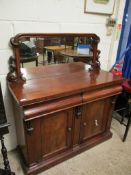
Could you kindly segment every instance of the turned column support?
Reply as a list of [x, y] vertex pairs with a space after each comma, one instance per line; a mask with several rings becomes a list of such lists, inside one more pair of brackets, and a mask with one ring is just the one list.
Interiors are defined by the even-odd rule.
[[5, 175], [15, 175], [15, 173], [11, 172], [10, 166], [7, 154], [7, 150], [4, 143], [4, 138], [1, 134], [0, 138], [1, 142], [1, 152], [3, 157], [4, 165], [4, 169], [0, 169], [0, 174]]

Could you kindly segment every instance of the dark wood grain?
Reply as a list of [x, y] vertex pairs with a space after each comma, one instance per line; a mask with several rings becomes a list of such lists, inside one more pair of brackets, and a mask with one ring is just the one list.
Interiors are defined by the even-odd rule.
[[111, 99], [109, 98], [105, 98], [107, 99], [98, 100], [90, 103], [83, 106], [84, 114], [82, 117], [81, 128], [81, 132], [82, 130], [80, 137], [80, 141], [83, 142], [92, 137], [99, 134], [104, 132], [106, 129], [108, 119], [109, 115], [106, 113], [112, 109], [105, 110], [107, 109], [106, 106], [108, 104], [108, 100], [111, 104]]
[[43, 118], [43, 124], [41, 130], [42, 128], [42, 135], [46, 137], [43, 137], [42, 139], [42, 153], [43, 157], [47, 159], [48, 158], [61, 153], [70, 148], [71, 147], [73, 130], [72, 125], [73, 127], [73, 123], [72, 116], [73, 118], [72, 111], [73, 110], [67, 110], [59, 112], [58, 112], [54, 114], [50, 115], [47, 116], [49, 117]]
[[25, 171], [27, 175], [33, 175], [38, 173], [77, 154], [94, 146], [112, 137], [110, 129], [113, 108], [115, 99], [117, 94], [121, 93], [122, 87], [121, 88], [122, 78], [106, 71], [98, 70], [89, 71], [84, 63], [78, 63], [40, 67], [29, 69], [21, 69], [27, 78], [26, 82], [12, 82], [8, 83], [9, 90], [18, 106], [20, 111], [16, 116], [16, 122], [19, 148], [23, 156]]
[[[27, 164], [31, 166], [32, 164], [32, 166], [41, 160], [42, 156], [41, 155], [42, 150], [41, 145], [41, 130], [40, 126], [41, 124], [41, 120], [35, 120], [31, 121], [31, 124], [34, 130], [33, 130], [31, 134], [29, 132], [28, 134], [27, 127], [27, 123], [25, 123], [24, 127], [25, 125], [25, 129], [26, 141], [28, 156], [27, 154]], [[37, 138], [40, 138], [38, 139], [37, 140], [36, 142], [36, 137]]]
[[[69, 95], [87, 91], [108, 86], [113, 84], [114, 83], [121, 83], [121, 78], [112, 74], [113, 73], [106, 72], [101, 70], [99, 71], [95, 71], [91, 72], [88, 70], [86, 70], [86, 65], [83, 63], [74, 63], [70, 64], [64, 64], [65, 68], [63, 71], [63, 65], [56, 65], [52, 66], [52, 70], [50, 66], [48, 66], [47, 70], [47, 74], [46, 71], [44, 67], [42, 68], [35, 68], [31, 69], [31, 71], [24, 69], [26, 73], [30, 72], [27, 74], [27, 78], [29, 75], [30, 77], [25, 83], [10, 83], [10, 86], [9, 86], [11, 93], [15, 95], [17, 100], [19, 104], [23, 106], [29, 104], [40, 101], [45, 101]], [[53, 73], [53, 68], [55, 73], [54, 75]], [[37, 75], [41, 75], [38, 78]], [[51, 77], [51, 73], [53, 74]], [[81, 66], [78, 65], [81, 64]]]
[[24, 116], [24, 119], [25, 121], [30, 120], [36, 118], [42, 117], [49, 114], [53, 112], [56, 112], [62, 110], [66, 108], [70, 108], [71, 106], [75, 106], [82, 103], [82, 98], [80, 94], [78, 95], [68, 97], [60, 98], [62, 99], [57, 99], [52, 101], [44, 102], [39, 103], [30, 105], [23, 108], [25, 118]]

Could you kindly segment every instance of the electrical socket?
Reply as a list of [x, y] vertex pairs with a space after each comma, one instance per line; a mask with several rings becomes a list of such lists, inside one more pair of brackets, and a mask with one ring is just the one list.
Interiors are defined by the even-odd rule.
[[116, 19], [114, 18], [109, 17], [108, 19], [107, 17], [106, 26], [109, 27], [114, 27], [116, 24]]

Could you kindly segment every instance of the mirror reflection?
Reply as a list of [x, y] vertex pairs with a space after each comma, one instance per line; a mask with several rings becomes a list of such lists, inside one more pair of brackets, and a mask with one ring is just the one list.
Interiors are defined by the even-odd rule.
[[63, 37], [64, 36], [60, 36], [56, 37], [52, 37], [36, 38], [31, 37], [21, 38], [19, 42], [20, 59], [21, 67], [28, 67], [41, 66], [49, 64], [61, 64], [80, 61], [90, 64], [93, 56], [92, 51], [92, 44], [89, 38], [84, 36], [80, 37], [71, 36], [67, 36]]

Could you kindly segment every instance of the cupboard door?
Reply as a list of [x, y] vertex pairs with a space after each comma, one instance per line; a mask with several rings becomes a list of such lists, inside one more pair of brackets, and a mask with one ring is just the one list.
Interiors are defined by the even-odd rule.
[[72, 123], [73, 111], [71, 110], [66, 110], [64, 111], [58, 112], [44, 117], [44, 118], [42, 122], [42, 154], [44, 158], [53, 156], [54, 155], [62, 152], [65, 150], [70, 148], [71, 147], [72, 133]]
[[83, 106], [84, 114], [82, 115], [81, 128], [80, 138], [81, 142], [85, 141], [90, 138], [94, 136], [104, 132], [107, 128], [108, 130], [110, 125], [112, 114], [112, 99], [110, 98], [106, 98], [108, 99], [104, 99], [97, 101], [92, 102]]

